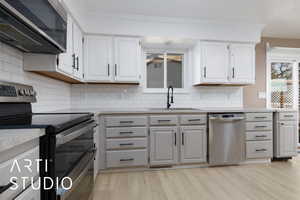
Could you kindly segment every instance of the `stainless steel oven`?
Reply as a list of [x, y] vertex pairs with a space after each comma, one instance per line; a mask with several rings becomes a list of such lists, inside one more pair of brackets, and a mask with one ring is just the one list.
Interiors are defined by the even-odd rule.
[[[58, 185], [54, 188], [42, 191], [42, 200], [83, 200], [87, 199], [91, 196], [94, 184], [93, 174], [94, 172], [94, 164], [95, 154], [97, 150], [94, 143], [94, 129], [97, 125], [93, 119], [81, 123], [71, 128], [54, 135], [49, 134], [41, 139], [41, 145], [48, 149], [41, 149], [42, 159], [48, 162], [41, 165], [42, 173], [41, 177], [51, 177], [52, 180], [58, 180]], [[48, 181], [43, 189], [51, 186], [52, 182]], [[70, 183], [72, 186], [69, 190]], [[44, 170], [46, 166], [48, 170]]]

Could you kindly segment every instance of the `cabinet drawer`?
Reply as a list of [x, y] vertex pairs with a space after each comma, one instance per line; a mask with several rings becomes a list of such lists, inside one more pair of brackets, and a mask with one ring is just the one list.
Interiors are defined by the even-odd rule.
[[106, 137], [110, 138], [119, 137], [143, 137], [147, 136], [147, 131], [146, 127], [124, 127], [122, 128], [106, 128]]
[[246, 130], [249, 131], [271, 131], [272, 129], [272, 122], [247, 122], [246, 125]]
[[246, 121], [272, 121], [273, 117], [273, 113], [246, 113]]
[[267, 140], [272, 140], [273, 137], [272, 132], [273, 131], [259, 131], [257, 132], [247, 132], [246, 134], [246, 138], [248, 141], [252, 141]]
[[279, 120], [290, 121], [296, 121], [297, 119], [297, 114], [299, 113], [295, 112], [280, 112], [279, 115]]
[[271, 158], [273, 154], [273, 147], [272, 149], [273, 144], [272, 141], [248, 141], [246, 144], [246, 156], [248, 159], [255, 158]]
[[181, 115], [180, 120], [180, 124], [185, 125], [193, 125], [206, 124], [206, 115]]
[[118, 151], [114, 150], [116, 151], [107, 151], [106, 153], [107, 163], [107, 167], [109, 168], [122, 167], [139, 166], [143, 166], [147, 165], [147, 151], [145, 150], [128, 150]]
[[133, 138], [129, 139], [107, 139], [106, 142], [106, 149], [120, 149], [137, 148], [146, 148], [147, 146], [147, 142], [146, 138]]
[[176, 125], [178, 122], [178, 117], [175, 115], [169, 115], [165, 116], [161, 115], [162, 116], [151, 116], [150, 119], [150, 124], [153, 125]]
[[106, 117], [105, 120], [106, 126], [111, 127], [119, 127], [136, 126], [146, 126], [147, 122], [147, 117], [145, 116], [115, 116], [113, 117]]

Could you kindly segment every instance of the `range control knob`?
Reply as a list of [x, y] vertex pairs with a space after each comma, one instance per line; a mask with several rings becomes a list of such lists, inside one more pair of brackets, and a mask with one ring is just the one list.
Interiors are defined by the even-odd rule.
[[18, 94], [19, 92], [19, 96], [24, 96], [25, 94], [25, 90], [23, 89], [19, 89]]

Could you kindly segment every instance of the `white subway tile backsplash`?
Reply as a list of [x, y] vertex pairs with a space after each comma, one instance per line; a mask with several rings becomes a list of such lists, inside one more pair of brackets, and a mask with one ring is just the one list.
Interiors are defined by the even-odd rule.
[[62, 109], [66, 109], [70, 108], [71, 104], [71, 85], [60, 81], [55, 80], [32, 73], [23, 71], [23, 53], [13, 48], [2, 43], [0, 43], [0, 80], [5, 81], [10, 81], [15, 82], [32, 85], [37, 92], [37, 96], [38, 102], [33, 104], [33, 112], [41, 112], [57, 110]]
[[[72, 107], [89, 108], [95, 107], [104, 108], [134, 108], [157, 107], [166, 107], [166, 93], [143, 93], [143, 86], [109, 85], [94, 85], [72, 85], [71, 90], [71, 103]], [[242, 88], [238, 87], [200, 87], [196, 88], [191, 86], [187, 91], [187, 93], [175, 93], [174, 96], [175, 106], [180, 107], [194, 107], [198, 108], [205, 107], [242, 107]]]

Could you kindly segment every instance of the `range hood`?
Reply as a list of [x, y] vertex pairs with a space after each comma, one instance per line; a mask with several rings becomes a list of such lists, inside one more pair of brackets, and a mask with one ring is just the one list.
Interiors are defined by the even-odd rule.
[[17, 48], [26, 53], [58, 54], [64, 52], [66, 48], [67, 26], [67, 14], [61, 5], [57, 0], [0, 0], [0, 41]]

